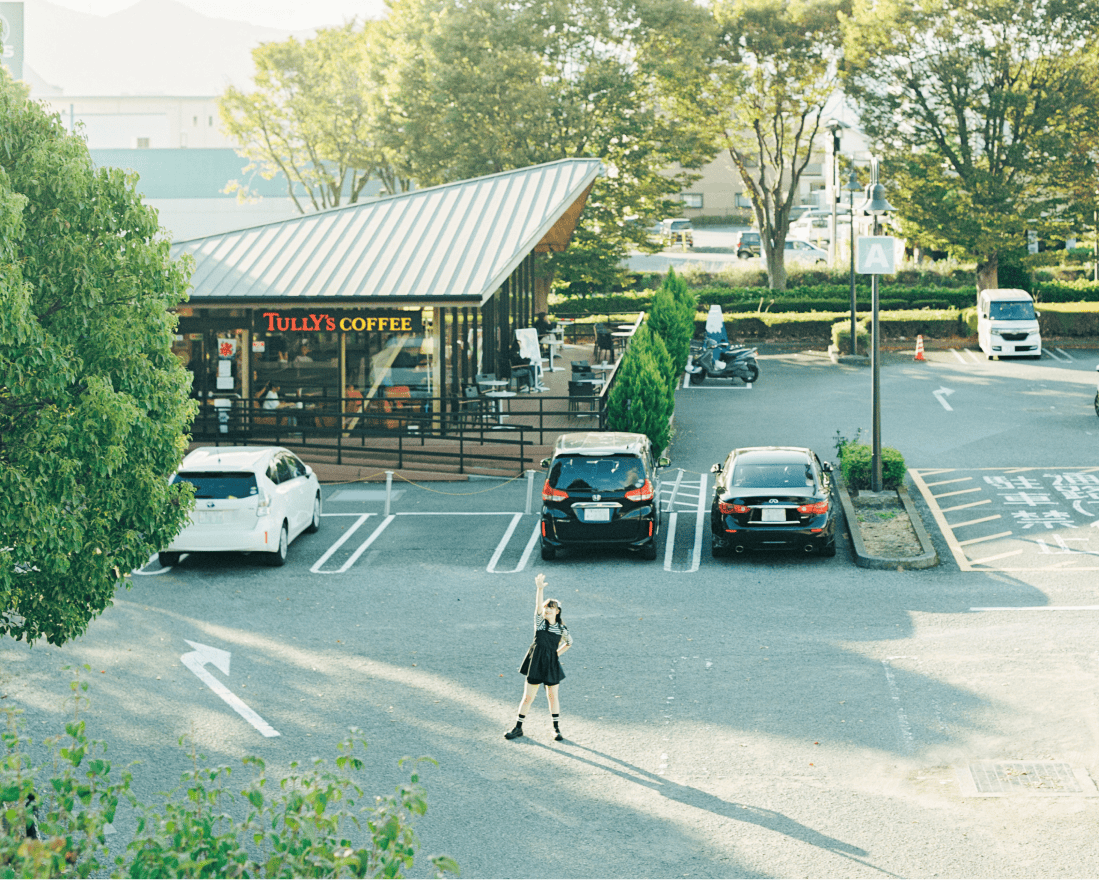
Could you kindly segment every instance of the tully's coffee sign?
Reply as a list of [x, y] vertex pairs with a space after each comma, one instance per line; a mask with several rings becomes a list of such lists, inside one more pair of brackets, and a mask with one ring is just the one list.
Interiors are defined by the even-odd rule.
[[420, 311], [338, 311], [325, 310], [307, 311], [301, 310], [285, 311], [254, 312], [254, 329], [258, 331], [279, 332], [343, 331], [348, 332], [422, 332], [422, 319]]

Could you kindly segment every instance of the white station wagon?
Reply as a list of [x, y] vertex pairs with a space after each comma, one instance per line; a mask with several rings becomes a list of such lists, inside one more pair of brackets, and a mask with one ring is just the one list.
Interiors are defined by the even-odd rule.
[[190, 522], [157, 558], [164, 568], [178, 564], [181, 554], [199, 552], [263, 552], [269, 565], [280, 566], [285, 563], [290, 542], [304, 531], [315, 532], [320, 528], [322, 504], [319, 482], [313, 470], [290, 451], [280, 447], [207, 447], [196, 449], [185, 457], [171, 482], [187, 481], [195, 487], [195, 503]]

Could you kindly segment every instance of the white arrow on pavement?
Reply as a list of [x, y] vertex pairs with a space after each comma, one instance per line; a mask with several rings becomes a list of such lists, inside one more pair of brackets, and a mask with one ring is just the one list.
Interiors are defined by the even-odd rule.
[[947, 411], [952, 411], [952, 407], [946, 402], [945, 397], [954, 393], [954, 389], [948, 389], [944, 387], [939, 387], [941, 388], [933, 392], [933, 394]]
[[181, 656], [181, 661], [189, 669], [218, 696], [265, 737], [276, 737], [281, 735], [218, 680], [205, 668], [206, 664], [212, 664], [225, 675], [229, 674], [231, 652], [186, 640], [195, 650]]

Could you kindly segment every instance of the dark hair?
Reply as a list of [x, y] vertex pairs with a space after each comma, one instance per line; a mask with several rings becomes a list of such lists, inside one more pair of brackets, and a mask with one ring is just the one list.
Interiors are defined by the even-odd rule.
[[545, 605], [556, 608], [557, 610], [557, 616], [556, 621], [557, 625], [564, 627], [564, 625], [561, 613], [562, 610], [560, 604], [557, 599], [550, 598], [545, 601]]

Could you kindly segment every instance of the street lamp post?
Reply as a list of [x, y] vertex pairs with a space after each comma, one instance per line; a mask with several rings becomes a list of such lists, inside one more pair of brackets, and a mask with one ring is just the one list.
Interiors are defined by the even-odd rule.
[[[882, 488], [881, 433], [880, 378], [880, 345], [878, 273], [871, 274], [872, 284], [872, 311], [871, 356], [872, 388], [872, 460], [871, 491], [880, 492]], [[871, 158], [871, 181], [866, 190], [867, 197], [862, 206], [862, 213], [872, 215], [872, 234], [878, 235], [878, 215], [888, 213], [894, 209], [884, 197], [884, 188], [878, 181], [878, 163], [876, 158]]]
[[856, 317], [857, 302], [856, 297], [855, 268], [855, 236], [853, 198], [855, 192], [861, 190], [854, 170], [852, 170], [846, 188], [849, 193], [849, 235], [850, 257], [850, 353], [853, 357], [857, 354]]

